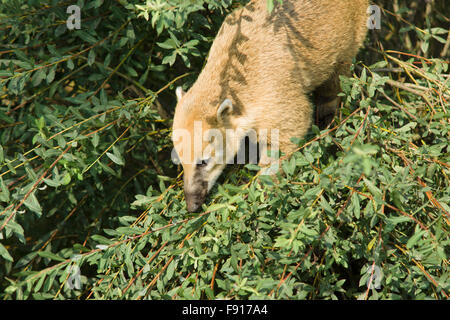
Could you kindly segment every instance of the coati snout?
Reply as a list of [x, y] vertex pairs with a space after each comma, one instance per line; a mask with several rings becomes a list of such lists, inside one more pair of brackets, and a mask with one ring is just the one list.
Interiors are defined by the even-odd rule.
[[[367, 31], [367, 17], [368, 0], [283, 0], [282, 4], [276, 3], [275, 9], [269, 14], [266, 0], [255, 0], [228, 15], [212, 45], [207, 62], [194, 85], [186, 92], [177, 87], [176, 93], [178, 98], [173, 125], [173, 142], [184, 171], [184, 189], [188, 212], [198, 210], [228, 162], [238, 152], [240, 143], [250, 131], [257, 132], [253, 142], [266, 146], [266, 150], [261, 151], [260, 164], [265, 165], [276, 161], [264, 151], [276, 148], [288, 155], [298, 147], [290, 141], [292, 137], [303, 138], [310, 128], [313, 116], [313, 109], [309, 96], [315, 96], [319, 115], [329, 116], [334, 114], [339, 100], [337, 96], [340, 91], [339, 75], [348, 75], [352, 61], [363, 42]], [[279, 131], [275, 148], [274, 141], [259, 133]], [[227, 139], [204, 139], [205, 132], [214, 132]], [[235, 133], [227, 137], [228, 131]]]
[[184, 175], [184, 191], [187, 208], [188, 212], [197, 212], [203, 204], [208, 193], [208, 183], [204, 176], [205, 162], [201, 162], [194, 164], [195, 168], [191, 169], [195, 172], [191, 175]]

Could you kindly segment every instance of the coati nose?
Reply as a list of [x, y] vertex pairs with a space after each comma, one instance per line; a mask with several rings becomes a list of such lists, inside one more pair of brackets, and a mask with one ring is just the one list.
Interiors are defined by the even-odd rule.
[[205, 196], [201, 195], [185, 193], [185, 196], [187, 208], [188, 212], [193, 213], [198, 212], [204, 202], [205, 198]]
[[200, 194], [197, 192], [188, 192], [184, 191], [184, 196], [186, 200], [186, 207], [188, 211], [192, 213], [194, 212], [198, 212], [200, 208], [205, 200], [205, 196], [202, 195], [204, 194]]
[[207, 187], [207, 182], [200, 179], [195, 179], [190, 181], [185, 179], [184, 184], [184, 191], [187, 209], [190, 213], [198, 212], [205, 200], [208, 192]]
[[191, 203], [187, 202], [187, 208], [188, 212], [193, 213], [194, 213], [198, 212], [201, 206], [201, 202], [200, 204], [198, 203]]

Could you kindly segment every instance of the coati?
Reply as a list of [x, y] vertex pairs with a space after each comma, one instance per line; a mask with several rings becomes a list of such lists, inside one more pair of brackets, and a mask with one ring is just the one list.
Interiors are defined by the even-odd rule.
[[[367, 31], [367, 18], [368, 0], [283, 0], [281, 5], [278, 1], [270, 14], [265, 0], [254, 0], [228, 15], [222, 25], [211, 47], [207, 62], [193, 86], [186, 93], [180, 86], [175, 90], [178, 99], [173, 122], [173, 138], [174, 148], [184, 170], [184, 189], [188, 212], [195, 212], [201, 207], [208, 193], [227, 164], [238, 152], [243, 138], [251, 131], [256, 132], [256, 142], [267, 146], [266, 151], [273, 148], [273, 142], [267, 134], [261, 135], [262, 130], [268, 132], [276, 130], [279, 149], [286, 154], [291, 152], [297, 147], [291, 141], [292, 136], [302, 138], [310, 128], [313, 116], [313, 108], [309, 98], [314, 95], [319, 117], [333, 116], [339, 103], [337, 95], [340, 90], [339, 75], [348, 75], [352, 61], [363, 42]], [[265, 164], [270, 163], [271, 157], [262, 151], [260, 163]]]

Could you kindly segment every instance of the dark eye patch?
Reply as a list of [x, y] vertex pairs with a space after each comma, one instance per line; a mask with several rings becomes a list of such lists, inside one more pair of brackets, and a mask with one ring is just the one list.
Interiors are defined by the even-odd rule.
[[208, 163], [208, 159], [204, 159], [202, 160], [201, 160], [195, 165], [199, 168], [206, 167]]

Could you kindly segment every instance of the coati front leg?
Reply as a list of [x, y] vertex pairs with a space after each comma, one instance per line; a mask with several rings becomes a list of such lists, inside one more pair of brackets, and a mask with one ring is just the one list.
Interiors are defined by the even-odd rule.
[[317, 126], [321, 129], [325, 128], [332, 122], [334, 117], [341, 102], [341, 98], [337, 96], [341, 91], [340, 80], [339, 76], [342, 75], [348, 76], [350, 73], [350, 63], [342, 63], [338, 65], [335, 71], [330, 78], [317, 88], [315, 90], [313, 93], [313, 97], [314, 103], [316, 107], [315, 118], [315, 122]]
[[277, 142], [273, 144], [270, 143], [269, 140], [265, 138], [260, 138], [258, 145], [259, 145], [259, 159], [258, 164], [261, 168], [261, 175], [270, 175], [274, 176], [279, 170], [280, 166], [279, 147], [279, 143]]
[[[280, 156], [280, 152], [284, 154], [283, 158], [288, 157], [298, 149], [298, 145], [290, 140], [293, 138], [303, 138], [310, 129], [313, 109], [310, 101], [307, 95], [295, 90], [285, 93], [285, 99], [279, 99], [280, 103], [276, 109], [279, 110], [288, 110], [291, 112], [283, 112], [271, 113], [270, 108], [265, 116], [273, 121], [270, 124], [271, 128], [267, 130], [259, 130], [258, 138], [259, 150], [259, 166], [266, 169], [262, 173], [274, 176], [281, 169]], [[260, 134], [264, 132], [267, 134]]]

